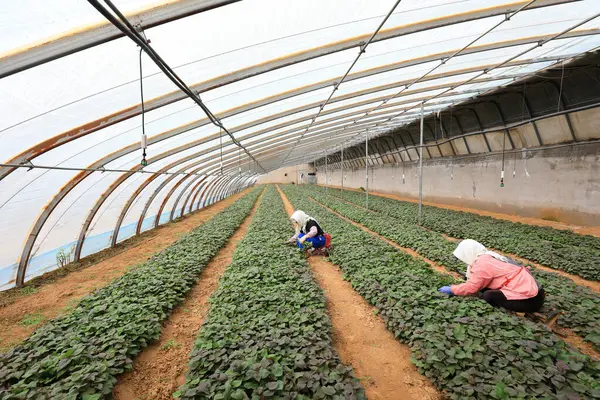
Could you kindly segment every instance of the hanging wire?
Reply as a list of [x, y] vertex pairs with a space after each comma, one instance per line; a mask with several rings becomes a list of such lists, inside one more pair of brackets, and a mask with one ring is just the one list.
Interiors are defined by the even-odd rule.
[[141, 107], [142, 111], [141, 114], [141, 118], [142, 136], [141, 141], [142, 155], [141, 166], [143, 167], [147, 166], [148, 163], [146, 158], [147, 138], [145, 131], [145, 108], [144, 104], [143, 83], [142, 57], [143, 50], [140, 46], [139, 55], [139, 64], [140, 80], [139, 78], [140, 85]]
[[564, 70], [564, 60], [562, 64], [561, 78], [560, 82], [559, 93], [557, 101], [557, 111], [560, 111], [560, 107], [562, 95], [563, 88]]
[[505, 162], [505, 148], [506, 140], [507, 130], [504, 130], [503, 142], [502, 155], [502, 161], [501, 174], [501, 178], [500, 187], [504, 187], [504, 182]]

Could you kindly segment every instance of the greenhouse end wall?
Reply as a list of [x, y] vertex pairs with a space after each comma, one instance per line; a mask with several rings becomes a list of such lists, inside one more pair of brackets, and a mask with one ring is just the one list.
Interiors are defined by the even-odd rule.
[[[502, 154], [492, 154], [459, 159], [442, 158], [435, 160], [424, 160], [423, 177], [423, 197], [425, 201], [476, 208], [489, 211], [555, 220], [580, 225], [600, 225], [600, 142], [586, 145], [537, 150], [522, 150], [505, 154], [505, 187], [499, 187], [502, 162]], [[369, 167], [369, 189], [418, 199], [418, 162]], [[365, 188], [365, 168], [345, 171], [344, 187]], [[341, 186], [341, 170], [329, 171], [328, 185]], [[326, 184], [324, 170], [320, 167], [316, 177], [319, 184]]]

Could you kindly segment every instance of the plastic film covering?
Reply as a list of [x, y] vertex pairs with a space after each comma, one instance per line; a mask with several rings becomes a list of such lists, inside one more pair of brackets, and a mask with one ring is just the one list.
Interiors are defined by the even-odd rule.
[[[434, 113], [597, 48], [600, 43], [600, 3], [593, 0], [545, 0], [508, 2], [500, 0], [401, 0], [357, 61], [360, 47], [364, 45], [396, 2], [357, 0], [340, 1], [214, 0], [180, 0], [161, 3], [147, 0], [116, 0], [115, 5], [150, 38], [152, 47], [259, 162], [253, 161], [207, 118], [201, 109], [169, 80], [145, 53], [141, 54], [148, 166], [141, 168], [140, 49], [106, 20], [87, 1], [63, 0], [40, 6], [29, 0], [0, 4], [0, 159], [5, 163], [0, 169], [0, 290], [12, 287], [72, 260], [89, 255], [211, 203], [255, 181], [256, 174], [320, 155], [325, 148], [359, 140], [365, 132], [382, 133], [418, 118], [421, 103], [426, 113]], [[15, 163], [36, 168], [14, 168]], [[209, 39], [219, 31], [219, 40]]]

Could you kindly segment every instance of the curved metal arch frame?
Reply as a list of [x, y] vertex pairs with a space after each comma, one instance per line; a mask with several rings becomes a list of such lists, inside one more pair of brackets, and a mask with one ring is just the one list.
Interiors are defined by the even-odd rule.
[[218, 188], [226, 184], [231, 178], [229, 175], [222, 175], [221, 179], [211, 182], [207, 187], [204, 193], [204, 198], [201, 194], [199, 201], [200, 204], [204, 199], [204, 207], [212, 205], [214, 202], [213, 192]]
[[243, 179], [240, 175], [235, 177], [231, 177], [231, 179], [226, 182], [221, 188], [215, 190], [215, 200], [213, 204], [220, 201], [224, 199], [228, 194], [227, 194], [231, 187], [239, 181]]
[[207, 186], [208, 182], [206, 184], [197, 186], [193, 188], [191, 193], [190, 194], [194, 193], [189, 206], [189, 212], [192, 212], [198, 209], [199, 209], [200, 203], [200, 199], [198, 202], [196, 207], [194, 206], [196, 203], [196, 199], [199, 195], [205, 191], [205, 187]]
[[[196, 204], [195, 206], [191, 205], [194, 210], [198, 210], [206, 206], [207, 205], [202, 203], [204, 196], [211, 185], [211, 182], [208, 182], [207, 184], [200, 188], [199, 189], [196, 193], [194, 197], [194, 203]], [[223, 179], [222, 175], [221, 177], [216, 178], [212, 183], [212, 184], [216, 184], [216, 179]], [[197, 199], [197, 204], [196, 201], [196, 197]]]
[[[96, 214], [100, 208], [112, 193], [136, 171], [142, 169], [141, 165], [136, 165], [131, 168], [131, 172], [125, 173], [119, 176], [102, 194], [90, 210], [81, 228], [74, 254], [75, 258], [79, 260], [86, 234]], [[195, 159], [196, 153], [182, 158], [173, 163], [169, 164], [161, 169], [160, 172], [164, 172], [170, 169], [174, 166]], [[148, 165], [167, 157], [167, 151], [148, 160]], [[118, 230], [113, 232], [111, 239], [111, 247], [117, 242]], [[146, 180], [147, 184], [151, 183], [159, 175], [155, 175]], [[171, 175], [168, 179], [178, 175]], [[145, 186], [137, 189], [141, 191]], [[139, 234], [139, 232], [136, 228], [136, 233]]]
[[[190, 201], [191, 197], [195, 190], [199, 188], [199, 187], [202, 182], [197, 182], [199, 183], [195, 183], [193, 187], [192, 186], [183, 204], [184, 211], [187, 206], [188, 208], [188, 214], [192, 212], [192, 204], [194, 203], [190, 203]], [[186, 213], [184, 212], [183, 212], [181, 216], [182, 216]], [[189, 207], [188, 205], [189, 202]]]
[[[164, 198], [160, 205], [155, 218], [154, 226], [155, 228], [159, 226], [160, 222], [160, 220], [163, 210], [171, 196], [184, 181], [192, 175], [185, 175], [184, 177], [175, 183]], [[174, 210], [172, 210], [170, 214], [171, 215]], [[170, 218], [169, 221], [171, 220]]]
[[247, 176], [239, 175], [237, 179], [231, 183], [221, 195], [221, 199], [223, 200], [235, 193], [238, 189], [239, 185], [247, 179]]
[[[170, 219], [172, 221], [178, 217], [175, 217], [175, 213], [177, 208], [177, 205], [188, 190], [197, 180], [198, 179], [191, 179], [182, 190], [181, 192], [175, 200], [174, 205], [174, 206], [171, 212]], [[179, 217], [183, 217], [186, 213], [185, 212], [185, 208], [187, 204], [187, 202], [185, 202], [182, 207], [181, 210]]]
[[[88, 171], [85, 171], [79, 174], [63, 187], [59, 193], [51, 201], [48, 208], [43, 211], [31, 230], [21, 257], [19, 261], [19, 267], [17, 275], [17, 285], [22, 285], [24, 278], [24, 272], [25, 266], [28, 262], [30, 253], [38, 233], [52, 211], [56, 206], [70, 191], [75, 186], [92, 173]], [[91, 168], [99, 168], [108, 161], [106, 156], [105, 158], [101, 160], [105, 162], [98, 161], [91, 166]], [[123, 155], [128, 153], [125, 148], [120, 151], [118, 151], [107, 157], [107, 158], [116, 158], [115, 155]], [[581, 34], [581, 32], [577, 32], [576, 33]]]
[[[143, 221], [146, 217], [147, 212], [153, 202], [158, 196], [164, 187], [165, 188], [177, 175], [173, 175], [163, 182], [162, 182], [160, 186], [156, 188], [152, 194], [146, 201], [146, 203], [138, 219], [138, 224], [136, 230], [136, 234], [139, 234], [141, 232], [141, 228]], [[213, 161], [207, 163], [203, 161], [202, 165], [195, 171], [202, 171], [202, 174], [209, 176], [214, 176], [213, 173], [216, 169], [215, 165], [219, 164], [219, 161]], [[158, 226], [157, 221], [159, 220], [155, 220], [154, 228]], [[213, 181], [207, 181], [208, 184]], [[209, 170], [210, 167], [213, 170]]]
[[217, 196], [218, 201], [224, 200], [225, 199], [230, 196], [232, 192], [236, 191], [239, 184], [247, 179], [247, 177], [243, 176], [236, 176], [238, 177], [233, 177], [219, 192]]
[[[333, 110], [331, 111], [334, 112], [338, 111], [338, 109], [337, 109]], [[272, 129], [275, 127], [271, 127]], [[350, 107], [349, 105], [348, 107]], [[258, 121], [257, 120], [257, 122], [258, 122]], [[240, 128], [241, 128], [241, 127], [240, 126]], [[191, 144], [190, 143], [190, 145], [191, 145]]]
[[[191, 86], [192, 91], [200, 93], [271, 71], [315, 58], [360, 46], [362, 36], [297, 53], [240, 70]], [[138, 104], [75, 128], [46, 140], [12, 158], [8, 163], [21, 163], [29, 161], [48, 151], [61, 145], [82, 137], [101, 129], [137, 116], [141, 115], [141, 104]], [[430, 21], [418, 22], [412, 25], [391, 28], [381, 31], [374, 41], [381, 41], [401, 36], [469, 21], [501, 15], [515, 10], [515, 4], [494, 7], [451, 16]], [[186, 98], [186, 95], [179, 91], [160, 96], [144, 104], [146, 112], [150, 111]], [[532, 9], [572, 2], [578, 0], [539, 0], [527, 9]], [[0, 174], [0, 180], [15, 169], [5, 168]], [[349, 81], [358, 78], [357, 74], [350, 74], [345, 80]], [[442, 59], [449, 55], [437, 54], [435, 59]], [[323, 87], [329, 86], [335, 83], [334, 79]], [[469, 49], [462, 54], [471, 54]]]

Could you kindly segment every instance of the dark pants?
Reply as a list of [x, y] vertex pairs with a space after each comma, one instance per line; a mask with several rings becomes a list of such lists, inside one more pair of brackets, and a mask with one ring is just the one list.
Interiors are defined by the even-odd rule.
[[534, 298], [519, 300], [507, 300], [506, 296], [499, 290], [484, 289], [482, 292], [483, 299], [491, 305], [497, 307], [502, 307], [517, 312], [536, 312], [540, 310], [543, 304], [545, 295], [544, 289], [539, 289], [538, 293]]

